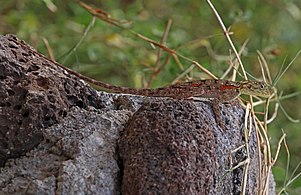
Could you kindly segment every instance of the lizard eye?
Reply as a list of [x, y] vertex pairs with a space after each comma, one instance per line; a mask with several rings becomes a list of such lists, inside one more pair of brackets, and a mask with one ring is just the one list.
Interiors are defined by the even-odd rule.
[[265, 84], [261, 84], [260, 87], [262, 89], [264, 89], [265, 86], [263, 85]]

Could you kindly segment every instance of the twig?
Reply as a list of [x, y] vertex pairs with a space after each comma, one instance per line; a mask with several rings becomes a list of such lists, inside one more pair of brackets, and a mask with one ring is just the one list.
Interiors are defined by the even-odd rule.
[[45, 38], [42, 39], [46, 47], [49, 58], [54, 61], [55, 59], [51, 48], [47, 39]]
[[[170, 59], [169, 55], [163, 63], [160, 63], [160, 61], [162, 54], [163, 49], [160, 46], [157, 53], [157, 58], [154, 66], [153, 71], [148, 82], [146, 87], [149, 88], [151, 84], [151, 83], [160, 72], [167, 63], [169, 60]], [[167, 36], [170, 30], [172, 22], [173, 21], [169, 19], [164, 32], [161, 39], [160, 43], [165, 46], [166, 44]]]
[[196, 65], [192, 65], [177, 77], [173, 80], [171, 84], [175, 84], [176, 83], [183, 77], [193, 70], [193, 69], [195, 66]]
[[121, 22], [115, 19], [111, 18], [111, 16], [106, 12], [100, 9], [96, 9], [89, 6], [78, 0], [75, 0], [78, 4], [88, 11], [89, 13], [98, 18], [106, 22], [122, 29], [126, 30], [132, 34], [145, 41], [166, 51], [175, 58], [176, 62], [178, 62], [181, 67], [181, 64], [177, 56], [178, 56], [183, 59], [184, 59], [189, 62], [190, 62], [195, 65], [201, 70], [205, 72], [205, 73], [209, 75], [209, 77], [216, 79], [218, 77], [216, 77], [208, 70], [202, 66], [197, 62], [188, 58], [165, 46], [153, 40], [134, 31], [126, 28], [125, 27], [120, 25], [122, 23]]

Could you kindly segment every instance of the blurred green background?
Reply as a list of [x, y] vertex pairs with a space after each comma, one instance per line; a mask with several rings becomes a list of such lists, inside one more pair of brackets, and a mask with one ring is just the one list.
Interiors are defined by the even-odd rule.
[[[43, 38], [47, 39], [55, 57], [59, 62], [81, 73], [105, 82], [117, 85], [136, 87], [142, 87], [149, 82], [157, 59], [157, 49], [125, 30], [106, 23], [97, 19], [90, 29], [84, 33], [93, 20], [89, 13], [73, 1], [52, 0], [0, 0], [0, 34], [13, 33], [30, 44], [40, 52], [48, 55]], [[168, 47], [176, 50], [183, 55], [198, 62], [215, 74], [219, 78], [229, 65], [229, 51], [230, 47], [223, 34], [221, 28], [206, 1], [156, 0], [135, 1], [131, 0], [107, 1], [92, 0], [83, 2], [109, 12], [112, 17], [124, 22], [127, 27], [160, 43], [160, 41], [169, 19], [173, 22], [166, 41]], [[248, 72], [260, 79], [261, 73], [257, 57], [257, 50], [263, 54], [274, 78], [284, 61], [287, 65], [301, 48], [301, 0], [255, 0], [251, 1], [239, 0], [217, 0], [213, 2], [227, 27], [231, 26], [232, 40], [239, 49], [247, 39], [249, 40], [242, 55], [242, 60]], [[269, 127], [270, 140], [274, 152], [282, 133], [281, 128], [287, 133], [287, 139], [291, 156], [290, 168], [288, 174], [290, 174], [301, 159], [301, 138], [300, 123], [292, 123], [279, 111], [277, 118]], [[169, 60], [160, 73], [155, 77], [150, 86], [155, 87], [162, 86], [170, 83], [192, 64], [180, 58], [182, 69], [167, 52], [163, 52], [160, 61]], [[296, 92], [301, 90], [301, 69], [299, 57], [277, 85], [278, 90], [288, 94]], [[285, 178], [287, 157], [285, 152], [282, 148], [280, 158], [273, 170], [277, 184], [279, 190], [282, 186]], [[301, 119], [301, 102], [300, 95], [281, 102], [288, 112], [293, 118]], [[301, 180], [297, 179], [289, 188], [288, 192], [292, 194], [301, 193]], [[187, 76], [197, 79], [209, 77], [195, 67]], [[84, 38], [77, 48], [73, 49], [83, 37]]]

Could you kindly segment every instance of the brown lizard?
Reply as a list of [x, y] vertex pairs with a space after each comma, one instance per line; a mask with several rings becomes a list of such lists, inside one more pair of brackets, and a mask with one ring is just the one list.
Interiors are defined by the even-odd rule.
[[262, 82], [245, 80], [246, 81], [234, 81], [211, 79], [191, 81], [192, 82], [179, 83], [159, 88], [153, 89], [138, 89], [111, 85], [103, 82], [92, 79], [89, 77], [80, 74], [50, 59], [28, 47], [26, 44], [22, 44], [22, 47], [26, 47], [26, 50], [30, 49], [35, 54], [51, 62], [65, 70], [69, 73], [74, 75], [82, 79], [95, 85], [99, 86], [104, 89], [111, 92], [145, 96], [152, 97], [170, 97], [176, 99], [187, 99], [193, 97], [213, 98], [213, 110], [216, 117], [217, 122], [224, 130], [224, 126], [221, 119], [221, 115], [220, 111], [219, 104], [222, 103], [228, 102], [237, 98], [241, 94], [251, 95], [254, 96], [258, 96], [266, 98], [272, 95], [274, 91], [270, 86]]

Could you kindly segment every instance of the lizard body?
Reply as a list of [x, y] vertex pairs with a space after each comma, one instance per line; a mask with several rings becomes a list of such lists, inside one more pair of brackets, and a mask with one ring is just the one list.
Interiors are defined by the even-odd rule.
[[193, 97], [213, 98], [213, 102], [212, 106], [216, 121], [220, 127], [224, 130], [226, 129], [223, 121], [222, 120], [220, 106], [219, 108], [220, 103], [229, 102], [237, 98], [241, 94], [265, 97], [269, 97], [273, 92], [272, 88], [264, 83], [256, 81], [238, 81], [218, 80], [214, 79], [198, 80], [189, 82], [179, 83], [172, 85], [167, 86], [154, 89], [138, 89], [126, 87], [116, 86], [101, 82], [90, 78], [86, 79], [83, 75], [77, 75], [82, 79], [101, 87], [111, 92], [145, 96], [152, 97], [170, 97], [176, 99], [187, 99]]
[[37, 52], [22, 42], [21, 41], [21, 46], [26, 50], [30, 50], [34, 54], [47, 60], [62, 68], [70, 74], [77, 76], [77, 77], [111, 92], [138, 95], [153, 97], [169, 97], [177, 99], [186, 99], [190, 97], [194, 97], [215, 98], [222, 99], [226, 102], [236, 98], [241, 94], [251, 95], [255, 96], [268, 97], [273, 94], [273, 89], [269, 86], [263, 82], [244, 80], [246, 81], [232, 81], [216, 79], [197, 80], [189, 82], [179, 83], [172, 85], [167, 86], [154, 89], [137, 89], [128, 87], [116, 86], [105, 83], [91, 78], [83, 75], [72, 70], [52, 60]]
[[187, 99], [193, 97], [213, 98], [213, 110], [216, 116], [216, 120], [220, 126], [224, 129], [223, 123], [221, 119], [221, 115], [219, 105], [221, 103], [228, 102], [237, 98], [241, 94], [251, 95], [255, 96], [268, 97], [273, 94], [273, 89], [269, 86], [263, 82], [244, 80], [246, 81], [233, 81], [213, 79], [199, 80], [189, 82], [179, 83], [172, 85], [167, 86], [154, 89], [138, 89], [111, 85], [100, 81], [95, 80], [74, 71], [50, 59], [28, 47], [27, 45], [21, 43], [21, 46], [31, 50], [34, 54], [47, 60], [51, 62], [65, 70], [69, 73], [74, 75], [88, 82], [98, 86], [108, 91], [116, 93], [122, 93], [126, 94], [139, 95], [151, 97], [170, 97], [176, 99]]
[[229, 101], [236, 98], [241, 94], [251, 95], [255, 96], [268, 97], [272, 94], [272, 89], [267, 85], [261, 82], [255, 81], [233, 81], [213, 79], [197, 80], [189, 82], [179, 83], [172, 85], [167, 86], [153, 89], [138, 89], [111, 85], [103, 82], [90, 79], [81, 78], [91, 83], [101, 87], [111, 92], [117, 93], [121, 93], [146, 96], [151, 97], [170, 97], [176, 99], [186, 99], [192, 97], [217, 98], [221, 96], [224, 101]]

